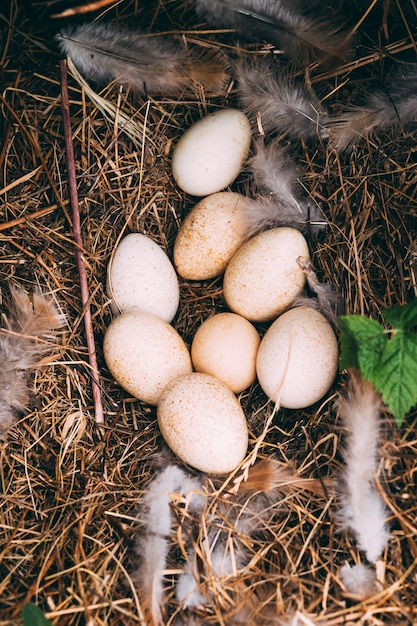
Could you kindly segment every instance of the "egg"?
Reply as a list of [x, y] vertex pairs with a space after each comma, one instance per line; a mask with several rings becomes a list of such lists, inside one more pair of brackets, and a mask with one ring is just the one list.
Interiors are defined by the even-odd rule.
[[245, 226], [245, 211], [252, 201], [241, 194], [226, 191], [216, 193], [206, 197], [196, 204], [184, 220], [178, 233], [175, 241], [173, 257], [175, 267], [179, 275], [188, 280], [203, 280], [213, 278], [223, 273], [229, 261], [246, 239], [247, 230]]
[[268, 329], [261, 342], [258, 352], [256, 366], [259, 383], [266, 395], [281, 406], [292, 409], [298, 409], [307, 407], [321, 399], [330, 388], [335, 378], [338, 368], [338, 345], [336, 337], [327, 319], [317, 310], [308, 306], [292, 308], [280, 316]]
[[241, 110], [226, 108], [210, 114], [202, 118], [185, 131], [174, 148], [172, 158], [172, 174], [177, 184], [183, 191], [196, 196], [205, 196], [220, 191], [232, 183], [239, 173], [248, 155], [251, 141], [251, 130], [249, 120]]
[[209, 374], [220, 379], [235, 393], [239, 393], [248, 387], [256, 380], [256, 357], [260, 342], [260, 337], [254, 326], [246, 319], [236, 314], [226, 312], [217, 314], [204, 321], [195, 334], [191, 348], [191, 356], [194, 368], [198, 372]]
[[298, 230], [286, 226], [265, 231], [248, 240], [234, 255], [227, 266], [224, 276], [223, 287], [225, 300], [231, 311], [241, 315], [251, 321], [263, 322], [273, 320], [283, 311], [291, 305], [301, 292], [305, 283], [305, 274], [297, 262], [298, 257], [302, 257], [306, 260], [310, 259], [308, 245], [304, 237]]
[[174, 379], [192, 371], [191, 357], [187, 346], [175, 329], [163, 320], [151, 314], [135, 310], [121, 314], [113, 319], [106, 331], [103, 344], [104, 356], [108, 367], [115, 380], [127, 391], [135, 397], [149, 404], [156, 405], [162, 391], [168, 383]]
[[222, 474], [232, 472], [245, 457], [248, 445], [248, 431], [245, 415], [236, 397], [226, 385], [214, 377], [201, 373], [195, 372], [175, 380], [165, 388], [160, 397], [157, 408], [157, 420], [163, 437], [170, 448], [182, 461], [203, 472], [214, 474]]
[[171, 322], [175, 315], [179, 305], [179, 287], [177, 274], [167, 255], [161, 247], [148, 236], [138, 233], [130, 233], [121, 240], [114, 253], [107, 270], [107, 294], [111, 301], [111, 309], [114, 314], [124, 311], [136, 309], [156, 315], [167, 322]]

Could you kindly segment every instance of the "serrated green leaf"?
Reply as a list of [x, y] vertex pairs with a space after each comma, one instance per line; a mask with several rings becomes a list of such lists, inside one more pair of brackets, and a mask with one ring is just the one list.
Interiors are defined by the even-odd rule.
[[354, 367], [359, 369], [366, 380], [373, 382], [387, 342], [387, 338], [383, 328], [377, 321], [357, 315], [349, 315], [340, 317], [340, 326], [341, 332], [340, 341], [341, 347], [340, 368], [343, 369], [350, 367]]
[[387, 308], [382, 313], [385, 320], [392, 326], [397, 329], [408, 330], [416, 326], [417, 326], [417, 298], [416, 298], [404, 306]]
[[405, 416], [412, 407], [417, 404], [417, 334], [410, 331], [404, 331], [400, 330], [387, 342], [374, 383], [375, 388], [381, 393], [383, 401], [395, 417], [397, 425], [401, 426]]
[[23, 607], [22, 614], [23, 626], [51, 626], [51, 622], [47, 619], [42, 611], [38, 606], [31, 602], [29, 602]]

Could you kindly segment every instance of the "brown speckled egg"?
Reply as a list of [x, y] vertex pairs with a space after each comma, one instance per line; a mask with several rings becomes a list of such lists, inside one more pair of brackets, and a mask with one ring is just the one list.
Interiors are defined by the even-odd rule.
[[110, 371], [117, 382], [126, 390], [135, 397], [147, 403], [156, 405], [160, 395], [165, 386], [174, 379], [192, 371], [191, 359], [188, 348], [176, 330], [165, 321], [150, 314], [138, 311], [129, 311], [118, 316], [111, 322], [105, 334], [103, 347], [105, 360]]
[[286, 226], [265, 231], [257, 235], [245, 243], [232, 258], [225, 271], [223, 287], [225, 300], [230, 309], [251, 321], [263, 322], [273, 320], [282, 312], [291, 305], [301, 292], [305, 283], [305, 274], [297, 262], [298, 257], [310, 260], [308, 245], [304, 237], [298, 230]]
[[219, 192], [204, 198], [196, 204], [184, 220], [176, 238], [174, 249], [174, 264], [179, 275], [188, 280], [205, 280], [218, 276], [223, 273], [229, 261], [245, 240], [247, 231], [245, 224], [246, 207], [254, 201], [240, 194], [232, 192]]
[[157, 408], [158, 423], [165, 441], [175, 454], [186, 463], [201, 471], [214, 474], [222, 474], [231, 472], [239, 465], [245, 456], [248, 444], [248, 431], [245, 415], [235, 395], [224, 383], [214, 377], [200, 373], [192, 373], [175, 380], [165, 388], [160, 397]]

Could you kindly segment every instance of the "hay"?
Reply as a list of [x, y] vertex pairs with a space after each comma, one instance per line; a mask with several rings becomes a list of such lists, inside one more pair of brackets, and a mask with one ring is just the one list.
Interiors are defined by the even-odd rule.
[[[63, 23], [48, 17], [59, 10], [54, 2], [33, 2], [30, 16], [27, 3], [15, 1], [1, 8], [2, 144], [0, 155], [0, 272], [2, 305], [7, 312], [10, 281], [20, 283], [29, 293], [37, 286], [51, 294], [68, 316], [64, 339], [52, 362], [35, 371], [31, 407], [10, 432], [0, 451], [0, 624], [19, 624], [22, 607], [30, 600], [39, 605], [53, 624], [141, 624], [142, 609], [131, 577], [133, 536], [139, 525], [135, 515], [138, 502], [160, 462], [163, 445], [156, 423], [155, 410], [128, 396], [112, 379], [102, 357], [102, 338], [111, 317], [105, 290], [106, 267], [118, 237], [132, 230], [147, 233], [170, 254], [180, 222], [194, 202], [176, 187], [170, 175], [169, 160], [174, 142], [191, 122], [220, 106], [235, 105], [233, 81], [224, 95], [186, 94], [183, 98], [137, 99], [112, 85], [97, 91], [69, 77], [71, 117], [86, 266], [105, 417], [104, 431], [96, 425], [71, 224], [59, 82], [58, 55], [52, 38]], [[337, 574], [342, 564], [361, 560], [352, 538], [336, 531], [332, 497], [297, 491], [285, 497], [282, 514], [271, 513], [267, 527], [248, 544], [252, 562], [239, 577], [226, 576], [202, 614], [208, 623], [223, 624], [243, 586], [247, 595], [256, 595], [259, 607], [269, 605], [279, 617], [300, 613], [299, 623], [335, 624], [410, 625], [417, 622], [416, 470], [417, 443], [415, 410], [397, 431], [388, 413], [379, 480], [390, 512], [391, 541], [377, 568], [382, 589], [363, 602], [348, 598]], [[314, 267], [322, 280], [334, 283], [342, 294], [345, 310], [380, 318], [382, 308], [405, 303], [417, 295], [416, 213], [417, 209], [416, 125], [361, 142], [352, 154], [337, 156], [322, 144], [301, 142], [295, 149], [306, 172], [304, 183], [312, 199], [321, 204], [330, 222], [326, 232], [315, 244]], [[303, 477], [334, 477], [340, 466], [341, 427], [334, 406], [334, 395], [344, 382], [341, 375], [322, 403], [303, 411], [281, 410], [259, 441], [272, 409], [256, 384], [240, 397], [248, 418], [251, 451], [258, 440], [260, 457], [274, 455], [283, 463], [289, 462]], [[356, 86], [371, 72], [378, 77], [390, 62], [415, 54], [416, 15], [414, 3], [379, 2], [362, 26], [369, 33], [357, 60], [337, 70], [312, 72], [313, 81], [322, 98], [354, 98]], [[107, 9], [107, 18], [129, 23], [140, 14], [149, 26], [178, 33], [190, 45], [223, 49], [230, 54], [265, 54], [268, 49], [252, 45], [237, 47], [232, 33], [192, 23], [185, 5], [174, 2], [137, 3], [126, 0]], [[225, 310], [220, 279], [202, 283], [181, 282], [181, 306], [174, 324], [188, 344], [198, 326], [211, 312]], [[168, 616], [175, 616], [179, 609], [172, 589], [179, 564], [173, 560], [167, 576]], [[232, 188], [245, 192], [251, 183], [244, 172]], [[173, 538], [172, 555], [181, 555], [181, 532]], [[384, 10], [389, 3], [393, 12], [388, 23]]]

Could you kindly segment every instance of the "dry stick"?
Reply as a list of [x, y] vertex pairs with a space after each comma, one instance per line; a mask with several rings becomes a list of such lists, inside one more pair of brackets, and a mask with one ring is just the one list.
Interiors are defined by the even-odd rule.
[[76, 246], [75, 251], [80, 281], [81, 299], [89, 359], [91, 370], [91, 381], [95, 413], [96, 424], [104, 424], [103, 406], [99, 381], [99, 375], [92, 323], [87, 276], [84, 262], [83, 243], [82, 239], [78, 198], [76, 181], [75, 166], [70, 115], [66, 61], [62, 59], [60, 63], [61, 85], [61, 104], [64, 128], [64, 133], [66, 150], [70, 200], [72, 211], [73, 233]]

